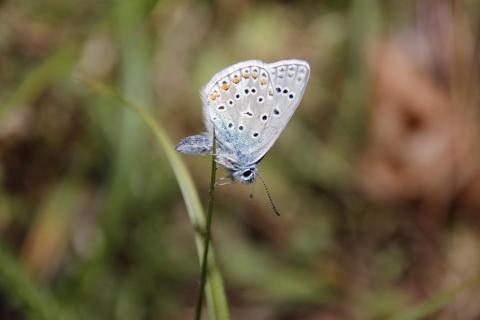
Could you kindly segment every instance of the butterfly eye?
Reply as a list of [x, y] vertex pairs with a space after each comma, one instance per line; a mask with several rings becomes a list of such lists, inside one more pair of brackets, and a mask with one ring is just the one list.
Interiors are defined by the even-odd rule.
[[216, 108], [220, 111], [226, 110], [225, 109], [225, 105], [220, 105]]
[[288, 89], [286, 88], [283, 89], [283, 94], [287, 94], [288, 93]]
[[256, 93], [256, 89], [255, 88], [251, 88], [251, 93], [254, 95]]
[[233, 100], [230, 99], [228, 102], [229, 105], [233, 105], [234, 104]]
[[279, 111], [276, 107], [273, 112], [275, 116], [279, 116], [280, 114], [280, 109]]
[[257, 99], [258, 103], [263, 103], [264, 99], [262, 96], [259, 96]]
[[276, 90], [279, 94], [282, 90], [281, 87], [276, 87]]
[[239, 131], [243, 131], [244, 130], [244, 126], [243, 125], [239, 125], [238, 129]]
[[247, 170], [243, 172], [242, 175], [244, 178], [248, 178], [252, 175], [252, 171], [251, 170]]
[[232, 128], [233, 127], [233, 123], [231, 122], [228, 123], [228, 128]]
[[259, 133], [257, 132], [255, 132], [251, 135], [255, 138], [257, 138], [259, 135]]
[[237, 100], [240, 99], [240, 94], [237, 93], [235, 96], [235, 97]]
[[266, 114], [264, 114], [261, 116], [261, 120], [264, 122], [266, 122], [268, 119], [268, 115]]
[[247, 87], [244, 91], [247, 96], [249, 94], [249, 90]]
[[293, 100], [294, 98], [294, 94], [292, 93], [290, 93], [289, 96], [288, 96], [290, 100]]

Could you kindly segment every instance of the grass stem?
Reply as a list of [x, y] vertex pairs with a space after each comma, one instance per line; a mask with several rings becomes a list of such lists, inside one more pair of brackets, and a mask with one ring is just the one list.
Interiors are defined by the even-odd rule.
[[211, 169], [211, 180], [209, 194], [206, 225], [205, 228], [207, 229], [203, 232], [204, 236], [204, 246], [203, 255], [201, 263], [201, 273], [199, 290], [195, 313], [195, 320], [201, 320], [201, 312], [204, 298], [206, 279], [207, 279], [208, 259], [208, 255], [210, 244], [211, 225], [212, 221], [214, 202], [214, 197], [216, 177], [216, 170], [217, 168], [215, 160], [216, 147], [215, 132], [213, 132], [213, 141]]

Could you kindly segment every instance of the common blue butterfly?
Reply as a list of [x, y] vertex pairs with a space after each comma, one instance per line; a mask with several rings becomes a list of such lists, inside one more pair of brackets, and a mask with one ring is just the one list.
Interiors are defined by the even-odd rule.
[[226, 68], [214, 75], [208, 84], [201, 91], [204, 119], [207, 132], [182, 139], [176, 146], [176, 150], [181, 153], [202, 155], [211, 154], [213, 145], [212, 138], [214, 129], [217, 142], [215, 161], [230, 170], [232, 180], [244, 183], [253, 183], [257, 175], [257, 166], [282, 132], [292, 116], [301, 100], [309, 78], [310, 68], [306, 61], [291, 59], [268, 64], [257, 60], [252, 60], [241, 62]]

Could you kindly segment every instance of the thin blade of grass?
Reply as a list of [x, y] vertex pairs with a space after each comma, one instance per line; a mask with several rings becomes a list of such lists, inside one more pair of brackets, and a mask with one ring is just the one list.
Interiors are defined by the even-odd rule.
[[[205, 217], [200, 200], [192, 179], [183, 162], [174, 150], [173, 145], [167, 135], [155, 119], [145, 111], [134, 103], [123, 97], [117, 93], [111, 88], [97, 81], [83, 79], [83, 82], [94, 91], [121, 103], [138, 115], [153, 133], [165, 154], [173, 170], [183, 196], [187, 209], [190, 220], [195, 231], [195, 241], [200, 262], [202, 264], [202, 253], [204, 252], [203, 231], [206, 230], [206, 224]], [[205, 291], [207, 298], [207, 306], [210, 320], [230, 320], [229, 309], [223, 284], [223, 280], [214, 258], [214, 250], [210, 243], [207, 262], [208, 268]]]
[[210, 244], [211, 226], [213, 214], [214, 200], [216, 177], [216, 170], [217, 168], [215, 160], [216, 148], [216, 144], [215, 131], [212, 138], [213, 144], [211, 162], [211, 178], [209, 194], [208, 207], [206, 227], [204, 238], [204, 249], [201, 261], [201, 273], [199, 291], [195, 313], [195, 320], [201, 320], [201, 312], [203, 304], [205, 289], [206, 277], [208, 272], [209, 267], [207, 258], [209, 252]]
[[9, 110], [9, 108], [17, 106], [17, 105], [30, 103], [40, 93], [51, 85], [51, 83], [59, 80], [67, 75], [77, 60], [78, 52], [77, 43], [72, 43], [63, 47], [54, 53], [39, 65], [32, 70], [29, 74], [21, 83], [17, 89], [4, 101], [0, 102], [0, 116]]

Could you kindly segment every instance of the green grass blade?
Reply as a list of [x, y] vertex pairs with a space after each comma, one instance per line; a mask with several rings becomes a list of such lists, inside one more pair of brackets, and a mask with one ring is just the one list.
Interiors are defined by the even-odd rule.
[[[90, 80], [83, 80], [92, 90], [112, 99], [120, 102], [134, 112], [140, 117], [153, 133], [165, 154], [174, 172], [184, 199], [189, 217], [195, 231], [195, 240], [200, 263], [204, 249], [202, 231], [205, 230], [206, 224], [205, 217], [200, 200], [192, 179], [179, 155], [174, 150], [173, 145], [165, 132], [154, 118], [131, 101], [121, 96], [109, 87], [101, 83]], [[208, 258], [209, 271], [207, 275], [206, 291], [209, 319], [214, 320], [230, 320], [229, 309], [224, 289], [222, 276], [215, 262], [213, 248], [210, 243]]]
[[72, 43], [63, 47], [54, 53], [38, 66], [34, 68], [13, 93], [4, 101], [0, 102], [0, 116], [4, 114], [11, 107], [17, 106], [17, 105], [30, 103], [41, 92], [51, 85], [51, 83], [59, 80], [68, 74], [77, 60], [78, 52], [78, 46], [76, 43]]
[[213, 134], [212, 139], [213, 143], [212, 152], [213, 154], [211, 158], [211, 179], [209, 195], [207, 217], [206, 225], [206, 229], [204, 233], [204, 250], [202, 255], [201, 264], [201, 275], [200, 280], [199, 291], [195, 313], [195, 320], [201, 320], [201, 312], [203, 304], [203, 298], [204, 298], [206, 278], [209, 271], [208, 254], [210, 247], [211, 224], [213, 215], [214, 199], [216, 179], [216, 172], [217, 166], [214, 156], [216, 152], [216, 141], [215, 134]]

